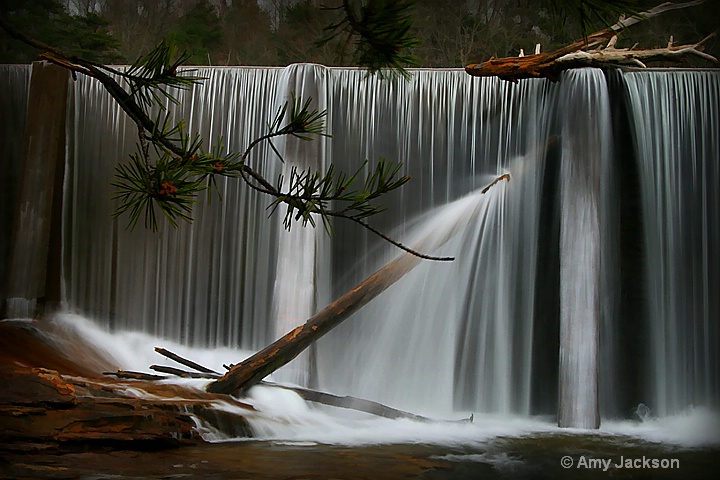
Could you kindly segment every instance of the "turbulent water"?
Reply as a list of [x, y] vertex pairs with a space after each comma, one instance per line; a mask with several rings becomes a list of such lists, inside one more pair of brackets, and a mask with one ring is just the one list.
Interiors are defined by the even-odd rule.
[[[243, 151], [293, 93], [312, 97], [316, 108], [328, 110], [328, 136], [309, 143], [294, 139], [275, 144], [287, 161], [281, 164], [270, 147], [261, 145], [248, 162], [271, 179], [295, 165], [355, 171], [363, 160], [384, 157], [404, 162], [401, 172], [413, 177], [409, 185], [385, 199], [387, 210], [372, 224], [408, 244], [428, 231], [454, 230], [458, 233], [436, 253], [457, 256], [452, 264], [425, 262], [277, 375], [278, 379], [377, 400], [409, 411], [450, 416], [469, 411], [497, 417], [558, 413], [561, 426], [595, 427], [600, 419], [629, 418], [640, 403], [664, 418], [692, 408], [718, 409], [720, 384], [719, 258], [720, 74], [716, 71], [610, 72], [588, 69], [565, 73], [557, 83], [533, 79], [513, 84], [495, 79], [475, 79], [458, 70], [417, 70], [410, 79], [379, 80], [357, 70], [297, 64], [286, 68], [200, 68], [203, 85], [181, 93], [177, 115], [210, 143], [221, 137], [229, 149]], [[135, 129], [96, 82], [80, 77], [72, 86], [64, 217], [64, 298], [68, 310], [91, 318], [112, 332], [138, 331], [189, 346], [255, 351], [288, 330], [397, 255], [398, 251], [353, 224], [338, 222], [332, 239], [320, 229], [283, 229], [280, 218], [266, 218], [268, 201], [235, 180], [219, 180], [221, 198], [195, 206], [195, 223], [174, 230], [163, 223], [159, 233], [125, 229], [126, 219], [112, 220], [111, 183], [115, 165], [135, 149]], [[506, 172], [512, 177], [482, 195], [478, 191]]]
[[[579, 428], [558, 429], [554, 418], [546, 416], [530, 416], [496, 413], [475, 413], [473, 422], [457, 422], [464, 416], [460, 411], [433, 418], [438, 421], [428, 422], [405, 419], [389, 419], [348, 410], [307, 403], [293, 392], [267, 386], [260, 386], [252, 389], [242, 401], [255, 406], [256, 413], [238, 409], [237, 404], [217, 402], [217, 408], [240, 414], [250, 420], [255, 436], [252, 441], [268, 442], [275, 448], [282, 446], [303, 448], [326, 445], [346, 445], [357, 447], [376, 445], [428, 445], [438, 447], [438, 452], [455, 452], [460, 454], [454, 462], [487, 463], [495, 459], [501, 471], [513, 462], [520, 466], [539, 465], [533, 450], [548, 458], [547, 470], [556, 470], [561, 454], [572, 454], [574, 458], [592, 451], [597, 455], [618, 459], [620, 455], [637, 456], [646, 449], [645, 454], [665, 458], [675, 457], [679, 452], [720, 447], [720, 413], [704, 407], [689, 408], [675, 414], [661, 417], [646, 411], [644, 416], [628, 420], [605, 420], [598, 431]], [[79, 335], [90, 340], [110, 361], [128, 370], [146, 370], [146, 366], [159, 360], [153, 350], [159, 339], [140, 332], [110, 333], [89, 319], [72, 314], [62, 313], [53, 318], [53, 337], [69, 331], [68, 337]], [[166, 340], [163, 345], [172, 351], [219, 371], [230, 356], [245, 357], [253, 352], [226, 348], [200, 349]], [[210, 426], [201, 423], [198, 428], [205, 439], [212, 442], [229, 442], [243, 440], [231, 438]], [[179, 379], [187, 387], [204, 388], [208, 381]], [[142, 390], [135, 389], [126, 393], [143, 397]], [[683, 471], [687, 471], [690, 463], [683, 461]], [[78, 344], [70, 343], [70, 350]], [[481, 451], [483, 458], [475, 458]]]

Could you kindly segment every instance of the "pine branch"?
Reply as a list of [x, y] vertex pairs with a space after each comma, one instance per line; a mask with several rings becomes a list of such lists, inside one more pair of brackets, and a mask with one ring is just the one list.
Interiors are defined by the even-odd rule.
[[354, 7], [349, 0], [343, 0], [342, 6], [330, 10], [342, 10], [342, 19], [325, 28], [326, 34], [316, 43], [321, 47], [335, 38], [347, 35], [346, 44], [355, 39], [355, 63], [366, 68], [371, 75], [377, 73], [383, 76], [385, 68], [392, 73], [398, 73], [406, 78], [410, 76], [405, 67], [414, 67], [419, 65], [418, 59], [408, 52], [421, 43], [412, 34], [412, 22], [408, 12], [414, 4], [414, 0], [369, 0], [358, 8]]
[[[167, 88], [188, 88], [203, 80], [179, 69], [188, 56], [178, 51], [171, 42], [164, 41], [153, 51], [138, 60], [126, 71], [121, 71], [66, 54], [58, 49], [27, 37], [13, 28], [0, 17], [0, 26], [16, 38], [44, 52], [43, 57], [69, 70], [95, 78], [137, 125], [139, 142], [137, 152], [131, 155], [129, 161], [116, 167], [116, 178], [112, 184], [117, 190], [112, 197], [120, 203], [113, 216], [129, 215], [129, 227], [134, 228], [142, 217], [146, 227], [158, 230], [159, 223], [156, 206], [174, 228], [181, 221], [192, 222], [192, 207], [199, 193], [215, 183], [215, 176], [241, 178], [250, 188], [274, 198], [269, 205], [270, 215], [282, 204], [286, 206], [284, 223], [288, 230], [295, 221], [316, 226], [316, 218], [321, 218], [328, 233], [332, 234], [331, 217], [349, 219], [391, 243], [422, 258], [438, 259], [409, 249], [370, 226], [363, 220], [382, 211], [382, 207], [372, 203], [384, 195], [404, 185], [410, 178], [398, 175], [400, 164], [392, 166], [382, 158], [360, 188], [355, 183], [367, 164], [367, 160], [352, 177], [336, 173], [332, 165], [323, 173], [292, 169], [287, 187], [281, 177], [275, 185], [247, 164], [250, 153], [260, 144], [267, 142], [282, 161], [282, 157], [272, 143], [274, 137], [293, 136], [302, 140], [324, 135], [324, 119], [328, 112], [310, 108], [311, 99], [302, 100], [293, 95], [268, 124], [268, 132], [252, 141], [242, 154], [231, 152], [223, 155], [221, 143], [209, 153], [204, 151], [202, 138], [185, 133], [183, 121], [173, 123], [170, 113], [163, 110], [153, 120], [146, 110], [154, 105], [162, 106], [162, 100], [178, 103]], [[409, 23], [403, 15], [410, 3], [372, 0], [357, 17], [350, 16], [349, 24], [358, 31], [366, 43], [386, 52], [387, 59], [397, 59], [394, 54], [414, 43], [408, 39]], [[392, 31], [390, 25], [404, 24], [400, 31]], [[116, 78], [128, 84], [127, 90]], [[330, 209], [332, 204], [338, 204], [340, 208]]]

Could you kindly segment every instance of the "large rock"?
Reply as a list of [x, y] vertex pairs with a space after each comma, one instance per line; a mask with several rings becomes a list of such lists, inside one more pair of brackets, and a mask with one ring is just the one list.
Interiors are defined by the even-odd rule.
[[130, 380], [118, 380], [106, 376], [70, 359], [53, 346], [43, 334], [32, 325], [0, 323], [0, 447], [0, 451], [33, 452], [51, 450], [79, 450], [117, 448], [139, 450], [164, 449], [203, 442], [196, 428], [196, 421], [201, 421], [235, 436], [252, 434], [247, 421], [240, 415], [220, 414], [211, 406], [221, 397], [176, 385], [158, 384], [150, 381]]

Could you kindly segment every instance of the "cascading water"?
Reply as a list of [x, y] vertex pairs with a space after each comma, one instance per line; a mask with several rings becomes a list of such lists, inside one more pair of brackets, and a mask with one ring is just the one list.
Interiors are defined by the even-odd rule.
[[[362, 81], [357, 72], [337, 71], [338, 80], [333, 97], [338, 101], [332, 110], [334, 131], [348, 132], [348, 140], [334, 145], [334, 159], [371, 154], [405, 159], [405, 173], [412, 176], [415, 191], [403, 191], [384, 216], [402, 229], [395, 233], [401, 236], [412, 216], [485, 185], [504, 172], [512, 172], [511, 186], [490, 192], [482, 200], [483, 214], [467, 217], [474, 219], [441, 252], [458, 256], [452, 265], [425, 263], [331, 334], [329, 341], [320, 343], [319, 368], [322, 388], [377, 399], [402, 408], [446, 413], [456, 408], [465, 410], [526, 413], [530, 411], [533, 321], [537, 252], [536, 240], [540, 226], [540, 193], [555, 93], [554, 86], [543, 82], [525, 82], [518, 87], [495, 80], [477, 82], [459, 71], [421, 71], [409, 82]], [[337, 282], [344, 291], [396, 253], [386, 249], [353, 265], [343, 258], [345, 277]], [[356, 231], [340, 231], [337, 238], [342, 250], [357, 248]], [[446, 214], [441, 212], [428, 221], [440, 229]], [[469, 212], [476, 206], [465, 204]]]
[[[276, 267], [272, 311], [273, 325], [272, 340], [277, 339], [303, 323], [328, 302], [329, 271], [322, 253], [326, 248], [323, 228], [304, 228], [297, 225], [278, 237], [278, 258]], [[301, 101], [312, 99], [310, 110], [327, 110], [325, 93], [326, 69], [318, 65], [292, 65], [282, 72], [277, 99], [276, 110], [282, 107], [284, 103], [292, 101], [294, 96]], [[274, 141], [283, 158], [282, 172], [284, 179], [283, 187], [288, 190], [293, 170], [326, 170], [326, 137], [320, 137], [311, 142], [293, 137], [282, 137]], [[304, 352], [291, 363], [278, 371], [274, 378], [279, 380], [302, 385], [314, 384], [314, 346], [308, 352]], [[285, 220], [282, 210], [275, 219], [283, 230]]]
[[[158, 234], [148, 233], [141, 224], [133, 232], [126, 229], [126, 219], [107, 222], [115, 206], [109, 201], [114, 165], [125, 160], [134, 147], [134, 127], [97, 83], [81, 78], [75, 87], [75, 121], [71, 137], [66, 210], [66, 300], [69, 306], [108, 324], [116, 330], [136, 329], [199, 346], [229, 345], [255, 348], [271, 339], [272, 325], [264, 319], [271, 317], [277, 253], [278, 224], [267, 220], [264, 199], [234, 181], [218, 180], [222, 202], [215, 198], [196, 205], [196, 222], [174, 229], [162, 221]], [[198, 132], [211, 143], [221, 136], [229, 149], [242, 151], [255, 138], [263, 134], [266, 123], [276, 112], [279, 69], [241, 69], [200, 69], [198, 75], [208, 78], [201, 87], [178, 93], [183, 109], [177, 114], [186, 119], [188, 131]], [[250, 162], [275, 179], [280, 172], [278, 161], [271, 157], [271, 149], [262, 146], [250, 156]]]
[[[284, 375], [287, 381], [314, 384], [339, 394], [354, 394], [420, 412], [472, 411], [499, 414], [554, 413], [559, 403], [571, 404], [570, 426], [595, 426], [598, 410], [627, 414], [640, 400], [661, 416], [694, 406], [718, 407], [718, 300], [718, 221], [718, 73], [619, 73], [622, 96], [607, 88], [600, 70], [567, 73], [557, 84], [534, 79], [512, 84], [493, 79], [475, 79], [458, 70], [416, 70], [411, 81], [367, 79], [363, 71], [294, 65], [288, 69], [200, 68], [205, 84], [182, 93], [177, 115], [209, 142], [222, 135], [229, 149], [242, 150], [259, 135], [291, 91], [311, 93], [321, 109], [327, 107], [330, 139], [277, 145], [287, 159], [300, 165], [308, 157], [353, 173], [366, 157], [372, 162], [383, 156], [402, 161], [412, 184], [386, 198], [387, 212], [374, 225], [407, 242], [413, 227], [458, 228], [450, 219], [467, 217], [457, 235], [438, 252], [458, 256], [452, 264], [424, 263], [318, 344], [315, 352]], [[195, 223], [175, 230], [163, 223], [158, 233], [125, 229], [124, 218], [112, 221], [111, 183], [114, 166], [133, 150], [134, 127], [96, 83], [82, 78], [74, 82], [65, 190], [64, 253], [65, 300], [69, 309], [88, 315], [113, 330], [135, 330], [197, 346], [259, 348], [395, 256], [398, 252], [350, 223], [336, 223], [336, 236], [328, 240], [321, 231], [284, 231], [278, 219], [265, 219], [267, 200], [235, 181], [218, 181], [223, 200], [195, 206]], [[625, 98], [635, 147], [621, 156], [640, 164], [642, 243], [646, 283], [614, 285], [623, 268], [614, 255], [618, 210], [628, 193], [616, 188], [610, 164], [620, 158], [609, 131], [610, 96]], [[618, 318], [614, 291], [647, 291], [644, 320]], [[248, 162], [274, 180], [283, 169], [270, 148], [262, 145]], [[512, 181], [494, 186], [485, 196], [471, 194], [507, 171]], [[567, 325], [577, 325], [589, 318], [591, 325], [565, 337]], [[625, 370], [640, 371], [647, 384], [639, 387]], [[627, 342], [628, 325], [645, 325]], [[625, 390], [637, 391], [634, 405], [625, 403]], [[272, 323], [279, 317], [292, 319], [285, 327]], [[569, 370], [557, 366], [569, 358]], [[619, 362], [632, 357], [632, 367]]]
[[720, 404], [720, 286], [720, 189], [720, 76], [717, 71], [661, 71], [652, 73], [630, 72], [623, 75], [632, 124], [632, 133], [640, 172], [647, 279], [647, 321], [643, 335], [649, 343], [649, 360], [643, 367], [648, 397], [655, 412], [662, 416], [676, 413], [694, 404], [717, 408]]
[[597, 429], [600, 421], [598, 383], [601, 316], [606, 299], [601, 282], [601, 267], [609, 258], [602, 258], [603, 246], [608, 246], [613, 240], [602, 233], [607, 231], [604, 222], [606, 192], [611, 185], [609, 174], [611, 137], [609, 97], [603, 71], [590, 69], [565, 72], [562, 81], [566, 83], [560, 104], [562, 113], [561, 139], [562, 147], [560, 198], [560, 368], [558, 420], [560, 425]]
[[[23, 137], [29, 91], [31, 69], [15, 65], [0, 65], [0, 91], [4, 92], [0, 97], [0, 109], [5, 117], [12, 121], [5, 122], [0, 130], [0, 156], [4, 159], [3, 166], [0, 172], [0, 183], [2, 187], [0, 195], [0, 225], [9, 226], [13, 224], [15, 213], [16, 200], [21, 168], [23, 144], [16, 140]], [[0, 293], [2, 297], [8, 299], [7, 314], [13, 316], [32, 316], [34, 312], [34, 305], [28, 303], [26, 299], [15, 298], [16, 292], [11, 291], [6, 284], [5, 272], [7, 272], [8, 262], [11, 247], [12, 229], [3, 227], [0, 237], [0, 272], [4, 272], [0, 278]]]

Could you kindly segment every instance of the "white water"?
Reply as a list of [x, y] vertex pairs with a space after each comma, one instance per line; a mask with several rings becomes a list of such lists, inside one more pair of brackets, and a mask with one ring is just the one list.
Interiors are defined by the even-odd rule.
[[[99, 85], [86, 79], [79, 79], [75, 93], [75, 113], [66, 189], [67, 202], [75, 207], [66, 209], [66, 299], [71, 308], [84, 312], [116, 329], [137, 329], [190, 344], [255, 346], [268, 342], [272, 326], [265, 320], [271, 316], [278, 226], [266, 218], [265, 203], [251, 190], [234, 181], [218, 180], [223, 201], [202, 202], [196, 208], [196, 222], [174, 230], [164, 221], [158, 234], [151, 234], [140, 225], [134, 232], [126, 230], [126, 219], [109, 223], [114, 206], [109, 200], [114, 164], [126, 159], [135, 141], [132, 124], [117, 110]], [[264, 130], [264, 125], [275, 113], [279, 69], [214, 69], [197, 72], [208, 78], [201, 87], [180, 94], [184, 109], [180, 114], [185, 118], [189, 130], [198, 132], [211, 142], [221, 136], [229, 149], [241, 150]], [[268, 153], [271, 149], [262, 147], [250, 159], [253, 165], [267, 173], [268, 178], [276, 178], [281, 164]], [[232, 115], [218, 113], [226, 111], [236, 112]], [[241, 322], [233, 319], [256, 319]]]
[[[404, 172], [412, 176], [411, 186], [389, 201], [389, 211], [378, 223], [392, 219], [399, 225], [393, 234], [401, 237], [416, 212], [424, 212], [473, 189], [484, 187], [502, 173], [511, 173], [510, 185], [501, 184], [490, 190], [484, 210], [439, 253], [458, 257], [452, 264], [424, 263], [318, 344], [319, 384], [328, 390], [372, 398], [418, 412], [449, 412], [453, 409], [524, 414], [530, 412], [532, 347], [537, 245], [533, 244], [540, 228], [540, 193], [555, 92], [553, 86], [542, 82], [526, 82], [516, 86], [493, 80], [479, 82], [468, 78], [462, 71], [418, 71], [410, 82], [384, 84], [376, 80], [363, 81], [354, 72], [339, 70], [333, 93], [333, 126], [347, 133], [345, 141], [332, 143], [335, 159], [369, 154], [405, 159]], [[337, 293], [342, 293], [395, 255], [392, 249], [373, 247], [378, 242], [351, 227], [338, 232], [341, 255], [333, 256], [339, 273]], [[443, 220], [431, 220], [432, 228], [445, 228]], [[364, 249], [370, 254], [358, 255]]]
[[[302, 228], [299, 224], [278, 236], [278, 258], [274, 274], [272, 321], [272, 340], [277, 339], [303, 323], [328, 302], [329, 269], [322, 252], [329, 248], [321, 220], [317, 218], [318, 228]], [[308, 109], [322, 111], [327, 109], [324, 67], [311, 65], [293, 65], [284, 70], [281, 76], [276, 108], [281, 108], [285, 102], [291, 102], [293, 94], [300, 99], [314, 99]], [[282, 173], [285, 180], [283, 186], [287, 189], [292, 170], [323, 170], [327, 168], [327, 137], [318, 138], [311, 142], [292, 137], [284, 138], [275, 141], [275, 145], [283, 156]], [[314, 346], [276, 373], [276, 379], [300, 385], [308, 385], [314, 368]], [[284, 214], [282, 207], [274, 220], [283, 231]]]
[[603, 72], [599, 70], [566, 71], [564, 79], [572, 85], [564, 90], [560, 105], [564, 113], [562, 123], [562, 147], [560, 199], [561, 218], [560, 241], [560, 347], [559, 426], [595, 428], [599, 425], [599, 357], [602, 305], [607, 304], [602, 287], [601, 265], [609, 261], [609, 257], [602, 258], [603, 249], [613, 240], [607, 234], [610, 230], [607, 224], [607, 192], [611, 186], [610, 167], [612, 138], [609, 97]]
[[[269, 440], [280, 444], [297, 446], [321, 444], [350, 445], [386, 445], [403, 443], [480, 448], [500, 439], [565, 435], [592, 436], [612, 442], [626, 442], [633, 439], [683, 448], [720, 446], [720, 414], [703, 408], [690, 408], [675, 415], [658, 418], [651, 414], [645, 421], [605, 421], [600, 429], [558, 429], [554, 418], [497, 414], [475, 415], [473, 423], [451, 421], [461, 419], [465, 412], [457, 412], [447, 417], [436, 417], [440, 421], [428, 423], [404, 419], [392, 420], [351, 411], [318, 405], [303, 400], [292, 391], [258, 385], [242, 400], [256, 407], [257, 412], [240, 411], [233, 405], [219, 402], [216, 408], [242, 414], [247, 417], [256, 436], [253, 440]], [[150, 363], [174, 363], [153, 352], [154, 347], [160, 345], [206, 366], [220, 371], [229, 358], [243, 358], [253, 352], [228, 349], [207, 349], [193, 348], [136, 332], [119, 332], [110, 334], [85, 317], [69, 314], [59, 314], [53, 319], [56, 335], [68, 330], [92, 341], [93, 345], [124, 370], [145, 370]], [[229, 438], [214, 430], [199, 428], [206, 440], [216, 442], [244, 440]], [[172, 381], [203, 390], [208, 381], [177, 379]], [[149, 395], [139, 389], [126, 392], [142, 397]], [[477, 461], [489, 460], [485, 456]]]

